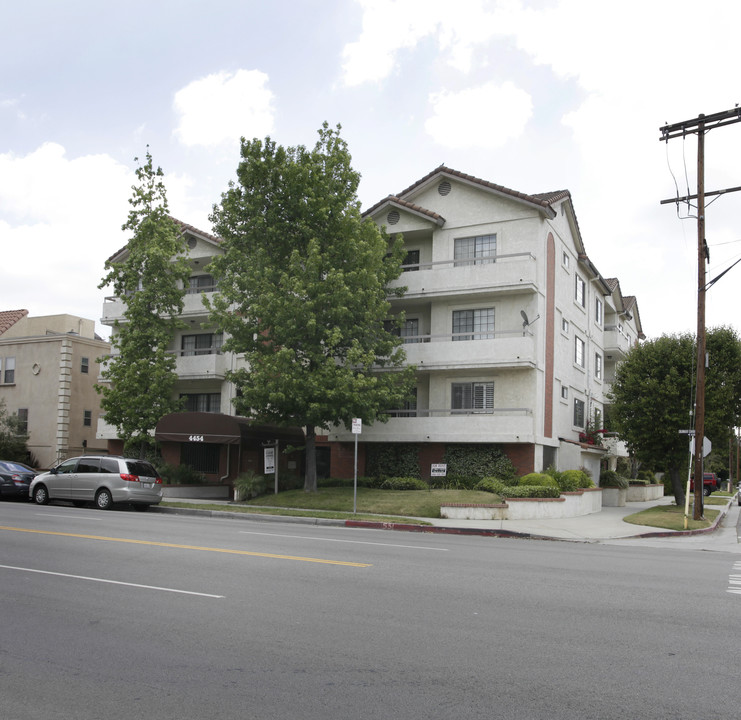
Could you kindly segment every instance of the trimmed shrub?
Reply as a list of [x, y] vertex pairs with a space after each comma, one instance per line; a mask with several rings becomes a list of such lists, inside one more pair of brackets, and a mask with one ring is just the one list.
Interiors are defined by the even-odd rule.
[[551, 475], [544, 473], [530, 473], [520, 478], [518, 484], [520, 487], [525, 486], [537, 486], [552, 487], [558, 489], [558, 485], [555, 479]]
[[656, 477], [654, 472], [650, 470], [640, 470], [637, 474], [637, 478], [648, 481], [649, 484], [660, 484], [660, 481]]
[[485, 445], [451, 444], [446, 447], [444, 461], [447, 465], [447, 473], [450, 478], [474, 478], [495, 477], [505, 482], [509, 481], [516, 482], [516, 470], [510, 459], [496, 445]]
[[571, 492], [581, 489], [590, 488], [594, 487], [594, 484], [590, 477], [582, 470], [572, 470], [563, 471], [557, 479], [558, 486], [562, 491]]
[[382, 483], [380, 487], [385, 490], [427, 490], [429, 485], [419, 478], [409, 477], [391, 477], [385, 479]]
[[432, 477], [428, 482], [429, 488], [441, 489], [464, 490], [472, 490], [481, 479], [480, 477], [456, 476], [448, 476], [444, 477]]
[[373, 477], [421, 477], [419, 458], [419, 445], [408, 443], [367, 443], [366, 448], [366, 473]]
[[164, 483], [169, 484], [181, 485], [186, 484], [205, 484], [205, 476], [199, 472], [186, 465], [172, 465], [164, 463], [157, 468]]
[[557, 498], [561, 495], [559, 488], [552, 485], [523, 485], [514, 487], [504, 487], [503, 498]]
[[627, 489], [629, 486], [629, 482], [626, 478], [619, 475], [614, 471], [607, 470], [602, 472], [600, 475], [600, 487], [605, 487], [623, 489]]
[[496, 478], [482, 478], [473, 488], [473, 490], [487, 492], [500, 495], [504, 493], [506, 486], [501, 481]]

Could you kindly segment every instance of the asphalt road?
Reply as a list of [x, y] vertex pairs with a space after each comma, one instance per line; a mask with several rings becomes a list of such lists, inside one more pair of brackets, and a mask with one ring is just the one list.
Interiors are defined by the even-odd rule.
[[591, 544], [409, 533], [272, 522], [259, 522], [0, 502], [0, 716], [4, 720], [47, 719], [190, 718], [329, 719], [366, 718], [671, 719], [738, 718], [739, 625], [741, 560], [735, 553], [637, 545]]

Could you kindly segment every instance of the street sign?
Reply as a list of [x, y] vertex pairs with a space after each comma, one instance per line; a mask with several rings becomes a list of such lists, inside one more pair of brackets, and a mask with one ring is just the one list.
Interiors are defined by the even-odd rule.
[[270, 474], [275, 472], [275, 447], [265, 447], [264, 450], [264, 474]]
[[362, 434], [362, 419], [358, 418], [352, 418], [352, 434]]
[[[703, 442], [703, 457], [706, 457], [710, 454], [712, 447], [711, 441], [706, 437], [704, 437]], [[695, 450], [694, 436], [690, 442], [690, 454], [694, 456]]]

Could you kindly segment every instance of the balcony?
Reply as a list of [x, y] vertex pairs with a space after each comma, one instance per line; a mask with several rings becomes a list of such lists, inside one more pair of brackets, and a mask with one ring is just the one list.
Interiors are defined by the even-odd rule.
[[613, 355], [612, 360], [617, 361], [624, 359], [631, 347], [628, 337], [618, 326], [613, 325], [605, 326], [604, 337], [604, 351], [607, 356]]
[[[183, 306], [182, 317], [205, 317], [209, 314], [203, 303], [202, 293], [209, 297], [213, 297], [213, 291], [209, 292], [187, 293], [183, 295]], [[117, 321], [123, 321], [126, 308], [126, 304], [118, 297], [109, 296], [104, 298], [103, 311], [101, 319], [102, 324], [111, 326]]]
[[533, 292], [536, 286], [536, 275], [537, 265], [535, 256], [530, 253], [519, 253], [507, 255], [499, 255], [494, 258], [483, 260], [451, 260], [416, 264], [403, 266], [405, 271], [399, 278], [392, 283], [391, 287], [407, 287], [405, 299], [423, 296], [468, 295], [483, 292], [489, 294], [493, 292]]
[[[532, 411], [526, 408], [502, 408], [488, 411], [418, 410], [395, 411], [396, 415], [386, 423], [377, 423], [371, 426], [364, 425], [359, 441], [367, 442], [424, 442], [471, 443], [531, 443], [535, 441], [534, 418]], [[353, 442], [356, 436], [342, 428], [336, 428], [328, 433], [330, 441]]]
[[189, 351], [178, 351], [178, 356], [176, 362], [176, 372], [181, 380], [224, 380], [226, 371], [230, 368], [230, 359], [222, 353], [204, 353], [200, 351], [195, 351], [199, 354], [182, 354]]
[[408, 364], [416, 365], [420, 370], [474, 369], [479, 368], [534, 368], [536, 364], [535, 339], [532, 332], [519, 330], [510, 332], [500, 332], [462, 333], [442, 335], [425, 335], [404, 337], [404, 348]]

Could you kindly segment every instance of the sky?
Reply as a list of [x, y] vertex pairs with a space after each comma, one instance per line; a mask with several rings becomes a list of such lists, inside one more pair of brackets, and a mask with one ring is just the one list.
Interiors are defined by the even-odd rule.
[[[587, 254], [604, 278], [618, 277], [624, 295], [635, 295], [646, 337], [697, 330], [697, 207], [660, 201], [697, 193], [697, 135], [661, 142], [660, 127], [735, 108], [741, 101], [741, 77], [737, 53], [741, 5], [735, 0], [622, 0], [272, 0], [136, 0], [115, 4], [89, 0], [27, 0], [4, 4], [0, 46], [0, 310], [27, 309], [32, 316], [66, 313], [96, 320], [96, 330], [106, 338], [111, 331], [98, 323], [107, 289], [98, 289], [106, 259], [126, 244], [125, 223], [137, 164], [149, 152], [164, 172], [171, 215], [210, 233], [209, 213], [236, 174], [240, 138], [270, 137], [280, 145], [313, 147], [322, 123], [340, 124], [361, 179], [358, 195], [364, 209], [406, 188], [441, 164], [527, 194], [569, 190]], [[706, 276], [710, 281], [741, 259], [741, 192], [709, 197], [704, 220], [710, 255]], [[741, 186], [741, 121], [705, 133], [705, 192]], [[741, 327], [738, 314], [741, 262], [706, 292], [706, 325]]]

